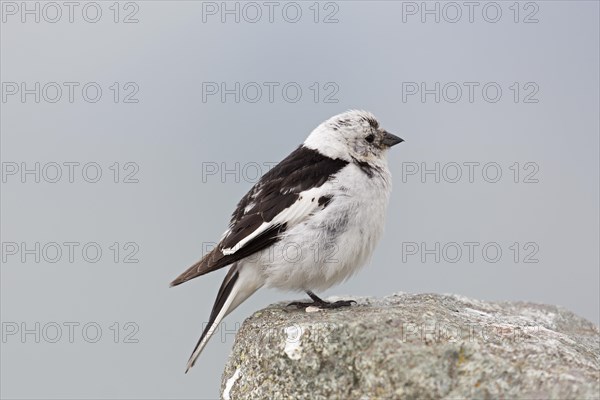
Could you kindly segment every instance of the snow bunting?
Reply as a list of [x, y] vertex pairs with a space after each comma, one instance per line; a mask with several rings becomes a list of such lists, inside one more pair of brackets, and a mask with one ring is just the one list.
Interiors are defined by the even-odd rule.
[[239, 202], [231, 218], [229, 226], [216, 247], [172, 282], [173, 286], [224, 267], [231, 266], [218, 292], [209, 320], [189, 360], [186, 371], [194, 365], [195, 361], [222, 319], [262, 286], [294, 291], [305, 291], [313, 301], [309, 303], [291, 303], [299, 307], [337, 308], [351, 305], [352, 301], [326, 302], [312, 292], [326, 289], [350, 277], [368, 260], [383, 231], [387, 206], [391, 188], [391, 178], [386, 159], [387, 150], [404, 140], [381, 128], [373, 115], [369, 112], [352, 110], [333, 117], [319, 125], [297, 149], [264, 175]]

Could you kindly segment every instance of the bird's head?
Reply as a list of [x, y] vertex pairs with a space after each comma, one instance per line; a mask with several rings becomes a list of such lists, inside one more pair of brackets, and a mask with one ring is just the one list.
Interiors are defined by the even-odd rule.
[[389, 148], [404, 141], [380, 127], [378, 121], [369, 111], [351, 110], [332, 117], [321, 124], [308, 136], [304, 143], [306, 147], [314, 149], [329, 157], [343, 159], [347, 161], [372, 162], [378, 161], [384, 158]]

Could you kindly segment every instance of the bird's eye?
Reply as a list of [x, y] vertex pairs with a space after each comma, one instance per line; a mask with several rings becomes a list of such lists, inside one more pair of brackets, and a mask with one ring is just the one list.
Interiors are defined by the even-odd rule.
[[368, 142], [371, 143], [374, 141], [375, 137], [373, 134], [371, 134], [369, 135], [364, 139]]

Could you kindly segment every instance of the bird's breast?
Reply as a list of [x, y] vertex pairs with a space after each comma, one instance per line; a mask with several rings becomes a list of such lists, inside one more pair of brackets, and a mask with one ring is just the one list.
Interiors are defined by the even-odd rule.
[[327, 203], [325, 207], [312, 215], [306, 220], [287, 231], [281, 240], [270, 249], [270, 253], [262, 264], [267, 286], [290, 290], [323, 290], [343, 281], [354, 274], [367, 262], [382, 234], [384, 225], [390, 187], [387, 179], [377, 176], [370, 177], [358, 168], [344, 168], [329, 184], [326, 189]]

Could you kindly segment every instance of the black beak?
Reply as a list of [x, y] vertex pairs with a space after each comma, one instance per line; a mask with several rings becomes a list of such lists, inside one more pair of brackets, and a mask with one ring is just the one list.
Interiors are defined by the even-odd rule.
[[384, 131], [383, 141], [382, 142], [385, 146], [390, 147], [391, 147], [404, 141], [403, 139], [392, 134], [386, 131]]

